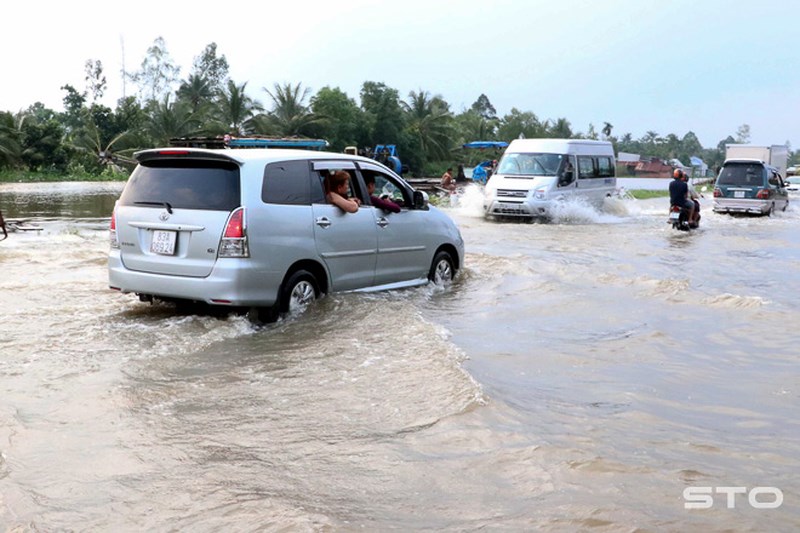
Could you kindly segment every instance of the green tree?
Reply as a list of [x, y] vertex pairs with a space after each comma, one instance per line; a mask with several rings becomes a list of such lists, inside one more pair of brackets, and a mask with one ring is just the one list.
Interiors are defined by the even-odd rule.
[[212, 92], [217, 92], [224, 89], [228, 79], [229, 71], [229, 66], [226, 58], [224, 54], [220, 56], [217, 55], [217, 44], [213, 42], [208, 44], [201, 54], [195, 58], [190, 76], [193, 76], [205, 80]]
[[263, 110], [263, 106], [256, 100], [246, 94], [247, 81], [238, 86], [233, 80], [228, 80], [226, 88], [218, 94], [215, 110], [215, 117], [223, 131], [239, 136], [247, 135], [249, 123], [257, 113]]
[[736, 138], [736, 143], [745, 144], [750, 143], [750, 126], [747, 124], [743, 124], [737, 129]]
[[109, 138], [104, 132], [102, 126], [98, 125], [98, 115], [94, 113], [90, 109], [84, 108], [82, 126], [70, 135], [71, 146], [78, 152], [87, 156], [84, 160], [91, 165], [86, 169], [100, 171], [108, 168], [117, 173], [124, 172], [126, 167], [130, 168], [135, 162], [129, 157], [118, 150], [120, 143], [131, 133], [127, 131], [120, 132]]
[[489, 98], [483, 92], [472, 105], [470, 109], [486, 120], [492, 120], [497, 118], [496, 110], [489, 100]]
[[498, 138], [505, 141], [509, 141], [519, 138], [538, 138], [545, 137], [547, 133], [547, 123], [542, 123], [534, 113], [530, 112], [523, 112], [513, 107], [511, 111], [502, 118], [498, 130]]
[[179, 80], [180, 67], [175, 64], [168, 53], [163, 37], [158, 37], [154, 41], [141, 64], [140, 70], [129, 75], [130, 80], [138, 85], [140, 98], [143, 102], [158, 101], [163, 100], [164, 96], [172, 92], [172, 85]]
[[187, 102], [193, 113], [201, 113], [204, 109], [208, 108], [215, 94], [215, 92], [209, 80], [199, 74], [191, 74], [187, 79], [182, 82], [176, 93], [180, 100]]
[[21, 124], [21, 159], [25, 166], [31, 170], [66, 171], [68, 162], [68, 152], [62, 141], [64, 134], [64, 129], [61, 123], [54, 118], [39, 120], [35, 115], [27, 114], [28, 119]]
[[452, 123], [452, 115], [449, 110], [448, 104], [438, 95], [431, 97], [429, 93], [420, 89], [419, 92], [410, 91], [408, 102], [400, 102], [406, 114], [407, 130], [421, 151], [423, 163], [428, 160], [445, 159], [449, 154], [453, 130]]
[[87, 85], [87, 89], [86, 93], [91, 94], [91, 100], [93, 104], [102, 98], [107, 86], [107, 81], [103, 71], [102, 61], [98, 60], [93, 61], [90, 59], [85, 62], [85, 80]]
[[310, 107], [311, 111], [319, 120], [309, 127], [310, 136], [328, 140], [331, 151], [340, 152], [347, 146], [358, 146], [359, 136], [363, 137], [364, 121], [362, 112], [355, 101], [339, 88], [332, 88], [325, 86], [311, 98]]
[[161, 102], [154, 102], [148, 107], [149, 117], [146, 123], [145, 131], [155, 146], [167, 146], [170, 139], [192, 136], [198, 132], [200, 124], [190, 107], [188, 102], [179, 100], [172, 103], [168, 94]]
[[404, 115], [397, 90], [390, 88], [383, 83], [368, 81], [363, 83], [360, 94], [361, 107], [365, 114], [369, 133], [368, 145], [373, 146], [379, 143], [390, 143], [401, 144], [402, 138], [402, 132], [405, 126]]
[[565, 118], [559, 118], [551, 126], [548, 131], [548, 136], [556, 138], [563, 138], [567, 139], [572, 137], [573, 135], [570, 122]]
[[22, 161], [21, 152], [22, 152], [21, 141], [22, 134], [21, 127], [21, 123], [24, 119], [24, 115], [20, 114], [16, 116], [8, 112], [0, 112], [0, 168], [15, 168], [21, 165]]
[[473, 109], [469, 109], [454, 117], [457, 138], [455, 144], [461, 145], [467, 142], [482, 140], [491, 141], [496, 139], [497, 119], [488, 119]]
[[273, 104], [272, 109], [268, 115], [268, 119], [272, 124], [272, 131], [276, 131], [279, 135], [290, 136], [306, 136], [310, 126], [319, 120], [309, 109], [305, 102], [308, 96], [309, 88], [303, 88], [299, 82], [293, 86], [288, 83], [282, 86], [275, 82], [272, 92], [266, 88], [262, 89], [271, 97]]

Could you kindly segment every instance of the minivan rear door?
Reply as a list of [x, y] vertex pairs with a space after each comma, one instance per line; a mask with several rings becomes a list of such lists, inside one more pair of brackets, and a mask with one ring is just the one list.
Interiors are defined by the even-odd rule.
[[146, 152], [139, 156], [140, 163], [131, 175], [115, 208], [115, 212], [121, 259], [126, 268], [137, 271], [191, 277], [204, 277], [210, 274], [216, 261], [220, 239], [231, 211], [240, 206], [240, 172], [238, 163], [225, 157], [201, 152], [174, 151], [169, 153]]

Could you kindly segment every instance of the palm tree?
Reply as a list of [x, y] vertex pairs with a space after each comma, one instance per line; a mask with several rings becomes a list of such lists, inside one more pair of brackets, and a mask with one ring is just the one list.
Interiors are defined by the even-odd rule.
[[271, 98], [273, 102], [273, 109], [268, 115], [273, 127], [271, 128], [281, 135], [289, 136], [296, 135], [303, 135], [307, 130], [308, 126], [318, 123], [321, 119], [311, 112], [305, 102], [309, 92], [309, 88], [301, 88], [301, 82], [293, 86], [288, 83], [282, 86], [274, 83], [274, 93], [268, 89], [263, 88]]
[[16, 117], [9, 112], [2, 112], [0, 115], [0, 167], [5, 166], [11, 167], [16, 166], [20, 163], [22, 150], [20, 142], [21, 136], [21, 128], [26, 116], [20, 113]]
[[74, 149], [80, 152], [96, 155], [98, 164], [103, 167], [111, 169], [115, 172], [126, 172], [122, 165], [135, 166], [136, 162], [130, 157], [117, 150], [117, 144], [124, 139], [132, 135], [128, 129], [117, 134], [107, 142], [101, 138], [101, 133], [89, 109], [84, 108], [81, 115], [82, 125], [71, 134], [71, 144]]
[[181, 99], [189, 102], [193, 113], [197, 113], [204, 105], [212, 99], [214, 92], [208, 80], [200, 75], [192, 74], [181, 85], [177, 91], [177, 96]]
[[228, 80], [227, 86], [218, 96], [216, 110], [216, 118], [223, 126], [225, 131], [235, 135], [244, 135], [247, 133], [249, 121], [254, 117], [257, 112], [263, 110], [263, 106], [256, 100], [250, 97], [245, 93], [247, 82], [237, 86], [233, 80]]
[[158, 146], [166, 146], [170, 139], [190, 136], [198, 131], [199, 123], [195, 115], [189, 108], [189, 103], [184, 101], [170, 102], [170, 95], [166, 95], [162, 102], [154, 103], [150, 105], [150, 118], [147, 122], [145, 128], [146, 133], [150, 136], [154, 144]]
[[452, 130], [452, 116], [447, 105], [439, 95], [431, 97], [427, 91], [420, 90], [419, 92], [410, 91], [409, 96], [409, 102], [400, 102], [408, 119], [407, 128], [415, 138], [427, 159], [445, 159], [448, 154]]

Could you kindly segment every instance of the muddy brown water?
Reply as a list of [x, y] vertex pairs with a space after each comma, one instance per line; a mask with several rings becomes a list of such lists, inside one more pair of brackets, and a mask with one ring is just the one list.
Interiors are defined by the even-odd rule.
[[[800, 208], [761, 219], [713, 215], [706, 199], [701, 230], [688, 234], [674, 232], [665, 224], [665, 200], [611, 201], [601, 213], [580, 204], [567, 204], [551, 224], [496, 223], [480, 217], [480, 193], [471, 189], [449, 213], [459, 224], [467, 245], [466, 265], [451, 288], [326, 296], [303, 315], [262, 327], [245, 318], [183, 314], [107, 290], [108, 217], [121, 184], [0, 184], [0, 207], [7, 217], [28, 218], [43, 231], [14, 234], [0, 245], [0, 531], [329, 531], [424, 530], [553, 531], [716, 530], [791, 531], [800, 529], [800, 454], [798, 344], [800, 277]], [[746, 494], [735, 496], [731, 508], [724, 492], [713, 495], [711, 509], [685, 509], [686, 487], [774, 487], [784, 496], [780, 508], [754, 510]], [[756, 495], [756, 503], [773, 501], [774, 492]]]

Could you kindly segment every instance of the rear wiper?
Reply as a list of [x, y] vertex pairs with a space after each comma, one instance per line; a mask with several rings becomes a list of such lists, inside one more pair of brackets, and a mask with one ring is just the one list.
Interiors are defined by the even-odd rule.
[[145, 201], [135, 201], [133, 205], [143, 205], [164, 206], [169, 214], [173, 214], [172, 206], [167, 202]]

